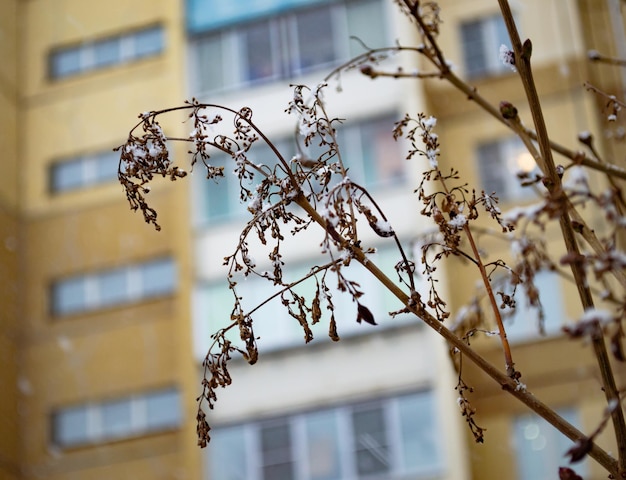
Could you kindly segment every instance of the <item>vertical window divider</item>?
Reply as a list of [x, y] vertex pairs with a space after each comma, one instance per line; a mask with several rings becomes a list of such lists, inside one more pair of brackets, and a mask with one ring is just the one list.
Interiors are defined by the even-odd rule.
[[330, 7], [334, 10], [331, 15], [334, 30], [337, 34], [336, 39], [345, 39], [341, 42], [335, 42], [336, 55], [337, 59], [350, 58], [350, 44], [353, 40], [349, 38], [349, 33], [347, 17], [347, 3], [340, 3]]
[[81, 278], [85, 286], [85, 306], [89, 309], [97, 308], [101, 304], [101, 298], [97, 278], [93, 275], [85, 275]]
[[[291, 423], [292, 431], [292, 457], [294, 460], [294, 474], [295, 480], [309, 480], [310, 465], [308, 461], [306, 435], [305, 414], [299, 414], [294, 417]], [[297, 459], [303, 459], [300, 461]]]
[[[236, 30], [231, 28], [222, 37], [223, 44], [226, 50], [226, 54], [222, 56], [225, 64], [231, 61], [231, 69], [224, 65], [224, 71], [232, 74], [232, 78], [236, 79], [234, 83], [238, 85], [244, 84], [243, 75], [244, 68], [242, 64], [246, 55], [243, 55], [241, 33]], [[228, 87], [228, 79], [224, 78], [224, 85]], [[226, 41], [223, 40], [225, 36]]]
[[387, 439], [389, 444], [389, 456], [391, 460], [391, 466], [390, 471], [392, 474], [402, 469], [401, 467], [405, 464], [401, 449], [400, 447], [402, 440], [399, 409], [397, 398], [394, 398], [387, 401], [384, 410], [384, 415], [388, 437]]
[[287, 51], [286, 69], [286, 73], [288, 77], [300, 75], [300, 69], [299, 67], [301, 60], [300, 52], [298, 46], [297, 14], [294, 13], [287, 16], [284, 23], [287, 41], [285, 43], [285, 47]]
[[261, 469], [262, 464], [260, 454], [261, 450], [259, 437], [260, 433], [259, 424], [256, 423], [244, 426], [244, 435], [245, 449], [247, 453], [246, 458], [246, 470], [248, 480], [263, 480], [260, 476]]
[[128, 299], [131, 301], [137, 300], [142, 297], [142, 295], [144, 288], [139, 266], [126, 267], [126, 279], [128, 287]]
[[80, 52], [80, 57], [81, 69], [91, 69], [95, 64], [95, 55], [94, 42], [89, 43], [84, 45]]
[[130, 429], [132, 433], [136, 433], [148, 429], [149, 423], [148, 425], [146, 402], [145, 398], [142, 397], [132, 396], [130, 400], [130, 406], [131, 424]]
[[269, 20], [270, 26], [269, 25], [270, 35], [270, 42], [272, 54], [271, 61], [272, 59], [272, 70], [274, 73], [273, 80], [277, 80], [284, 77], [283, 68], [282, 69], [284, 55], [282, 47], [285, 43], [281, 41], [281, 29], [279, 20], [273, 18]]
[[94, 183], [97, 177], [97, 158], [93, 155], [89, 155], [85, 160], [82, 166], [84, 182], [88, 183]]
[[355, 458], [356, 446], [353, 433], [351, 417], [352, 409], [349, 407], [344, 405], [337, 408], [337, 413], [338, 435], [340, 439], [345, 439], [345, 441], [339, 443], [340, 453], [339, 451], [342, 473], [349, 479], [356, 478], [356, 467]]
[[103, 433], [102, 424], [102, 419], [101, 408], [99, 408], [99, 405], [89, 404], [87, 407], [87, 441], [93, 441], [101, 437]]
[[120, 37], [120, 60], [122, 63], [128, 61], [134, 57], [135, 51], [135, 35], [128, 35]]

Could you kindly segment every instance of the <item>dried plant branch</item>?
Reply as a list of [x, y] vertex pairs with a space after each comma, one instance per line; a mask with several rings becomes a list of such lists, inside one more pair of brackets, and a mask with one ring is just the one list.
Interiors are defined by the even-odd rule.
[[[552, 155], [548, 134], [531, 68], [532, 43], [528, 38], [522, 45], [508, 0], [498, 0], [502, 13], [512, 44], [515, 55], [515, 65], [517, 69], [525, 91], [537, 134], [537, 139], [546, 170], [548, 181], [544, 183], [551, 195], [557, 198], [563, 194], [560, 176], [557, 171]], [[601, 329], [598, 326], [591, 335], [592, 342], [599, 367], [608, 404], [620, 400]], [[618, 458], [620, 475], [626, 473], [626, 423], [622, 409], [615, 409], [612, 414], [613, 424], [619, 447], [619, 454]], [[595, 308], [594, 303], [584, 269], [580, 262], [571, 262], [571, 266], [582, 305], [585, 311]], [[572, 223], [567, 211], [563, 211], [559, 219], [561, 230], [568, 254], [575, 258], [581, 255], [576, 241]]]
[[[251, 216], [231, 254], [223, 259], [233, 300], [229, 323], [212, 336], [212, 344], [203, 362], [204, 376], [198, 401], [197, 430], [199, 444], [206, 447], [210, 430], [203, 407], [213, 408], [219, 390], [232, 382], [227, 366], [233, 355], [240, 355], [252, 365], [258, 359], [254, 314], [271, 300], [279, 297], [285, 310], [301, 326], [306, 343], [314, 338], [310, 325], [322, 321], [322, 304], [329, 310], [328, 336], [336, 342], [339, 338], [327, 276], [336, 277], [338, 290], [355, 304], [355, 321], [378, 324], [366, 304], [361, 286], [343, 270], [357, 261], [403, 304], [399, 312], [412, 313], [448, 342], [452, 351], [469, 360], [507, 391], [577, 443], [569, 453], [573, 461], [589, 454], [613, 476], [626, 475], [626, 425], [605, 341], [609, 338], [613, 356], [619, 361], [626, 361], [623, 346], [626, 299], [613, 285], [626, 289], [626, 255], [615, 248], [614, 237], [625, 227], [624, 202], [618, 180], [626, 179], [626, 171], [601, 159], [587, 137], [580, 140], [589, 147], [593, 158], [550, 141], [531, 69], [532, 44], [520, 41], [507, 0], [498, 0], [514, 47], [511, 54], [526, 94], [536, 131], [523, 127], [514, 105], [504, 102], [497, 109], [452, 71], [437, 41], [441, 21], [436, 1], [396, 0], [403, 12], [412, 19], [424, 43], [417, 47], [394, 47], [369, 50], [334, 70], [326, 79], [339, 78], [344, 71], [355, 69], [372, 78], [438, 78], [448, 82], [519, 136], [543, 172], [529, 183], [541, 181], [548, 191], [539, 204], [502, 214], [495, 193], [479, 193], [460, 182], [459, 174], [452, 168], [448, 174], [440, 169], [438, 137], [432, 132], [437, 120], [420, 113], [415, 120], [407, 114], [394, 128], [394, 138], [405, 136], [412, 142], [407, 158], [424, 157], [429, 166], [415, 192], [423, 205], [422, 215], [432, 218], [438, 231], [421, 245], [421, 264], [430, 288], [427, 301], [415, 287], [416, 262], [409, 257], [382, 209], [366, 188], [353, 182], [348, 175], [337, 140], [336, 127], [341, 121], [328, 115], [322, 96], [325, 82], [312, 90], [297, 84], [287, 112], [297, 115], [298, 154], [289, 161], [253, 120], [251, 108], [237, 110], [193, 100], [180, 107], [143, 113], [120, 151], [119, 177], [132, 210], [141, 210], [145, 220], [159, 230], [156, 211], [148, 205], [149, 182], [158, 175], [175, 181], [187, 173], [171, 161], [167, 143], [178, 140], [190, 146], [191, 164], [205, 167], [208, 179], [220, 180], [227, 166], [211, 164], [212, 150], [226, 154], [240, 185], [239, 199], [247, 203]], [[528, 235], [531, 224], [544, 230], [549, 222], [558, 218], [567, 253], [559, 262], [570, 267], [585, 314], [576, 324], [564, 329], [571, 338], [591, 338], [609, 408], [598, 428], [588, 436], [578, 430], [528, 391], [514, 365], [501, 309], [515, 309], [514, 294], [520, 284], [531, 306], [542, 309], [534, 277], [539, 271], [556, 269], [556, 264], [542, 239]], [[451, 327], [444, 323], [452, 313], [437, 289], [436, 264], [451, 256], [465, 258], [479, 270], [484, 298], [475, 298], [465, 317], [460, 313]], [[286, 235], [296, 235], [315, 223], [324, 235], [319, 248], [328, 260], [294, 281], [284, 280], [281, 248]], [[478, 243], [480, 231], [469, 224], [479, 217], [479, 210], [496, 222], [516, 252], [515, 263], [507, 265], [501, 258], [485, 264]], [[400, 280], [392, 281], [369, 256], [376, 249], [364, 246], [358, 220], [363, 220], [380, 238], [393, 238], [399, 260], [395, 266]], [[273, 283], [277, 292], [247, 312], [237, 291], [237, 276], [255, 275]], [[397, 51], [424, 55], [437, 71], [428, 73], [384, 72], [374, 66]], [[473, 334], [499, 335], [505, 360], [505, 372], [488, 361], [468, 343]], [[157, 120], [160, 115], [187, 110], [194, 129], [187, 138], [166, 137]], [[459, 406], [477, 442], [482, 442], [485, 432], [474, 420], [475, 412], [466, 394], [472, 390], [463, 380], [459, 368]], [[576, 208], [589, 203], [606, 215], [608, 233], [596, 234], [585, 222]], [[617, 461], [594, 442], [610, 417], [616, 434], [619, 454]], [[606, 173], [612, 190], [598, 194], [592, 192], [580, 170], [582, 165]], [[600, 296], [616, 303], [614, 314], [594, 310], [594, 291], [588, 282], [590, 274], [607, 289]], [[249, 251], [254, 240], [258, 240], [273, 270], [259, 271]], [[264, 143], [273, 153], [275, 163], [261, 164], [251, 161], [256, 142]], [[293, 289], [305, 281], [315, 282], [315, 294], [308, 299]], [[222, 124], [224, 114], [233, 118], [233, 132], [209, 133]], [[317, 159], [306, 157], [306, 148], [314, 143], [325, 150]], [[498, 332], [488, 330], [483, 306], [492, 313]], [[567, 169], [555, 164], [553, 151], [571, 160]], [[576, 233], [592, 247], [589, 253], [579, 247]], [[562, 179], [565, 169], [573, 179], [568, 186]], [[239, 340], [226, 338], [238, 330]], [[616, 111], [623, 105], [610, 103]], [[428, 182], [438, 184], [434, 191]], [[590, 87], [598, 95], [607, 95]]]

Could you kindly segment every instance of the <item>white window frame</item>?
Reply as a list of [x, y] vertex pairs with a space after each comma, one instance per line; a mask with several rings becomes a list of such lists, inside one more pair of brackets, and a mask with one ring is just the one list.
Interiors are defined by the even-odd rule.
[[[173, 293], [177, 287], [177, 267], [172, 257], [163, 257], [149, 261], [88, 274], [76, 276], [57, 281], [52, 284], [51, 301], [52, 313], [57, 316], [73, 315], [127, 304], [168, 295]], [[162, 292], [153, 295], [145, 291], [141, 276], [143, 268], [164, 262], [172, 268], [171, 285]], [[101, 278], [106, 274], [122, 272], [125, 279], [126, 291], [124, 297], [118, 301], [106, 302], [102, 301], [100, 293], [102, 288], [100, 284]], [[70, 309], [69, 311], [57, 302], [58, 291], [62, 289], [64, 284], [77, 281], [82, 283], [84, 290], [84, 297], [82, 303], [82, 308]]]
[[[336, 289], [336, 279], [331, 276], [327, 278], [334, 305], [338, 333], [341, 338], [378, 333], [382, 329], [398, 328], [408, 324], [420, 325], [418, 318], [410, 314], [400, 314], [394, 317], [389, 316], [390, 311], [399, 310], [403, 306], [385, 289], [381, 289], [375, 278], [364, 271], [364, 267], [354, 263], [344, 273], [348, 279], [358, 280], [361, 289], [364, 293], [362, 303], [370, 309], [378, 324], [374, 330], [369, 324], [357, 323], [357, 307], [349, 295]], [[197, 360], [203, 359], [208, 346], [205, 342], [213, 332], [226, 326], [225, 322], [229, 322], [233, 296], [224, 282], [200, 285], [195, 296], [194, 319], [195, 345], [194, 350]], [[255, 320], [255, 333], [263, 338], [259, 343], [259, 349], [264, 352], [277, 351], [304, 345], [302, 327], [287, 312], [277, 296], [252, 315]], [[237, 293], [241, 297], [244, 308], [252, 308], [278, 290], [271, 281], [254, 275], [247, 278], [234, 278], [238, 283]], [[383, 248], [372, 258], [388, 275], [395, 276], [394, 263], [400, 259], [400, 255], [392, 248]], [[313, 342], [328, 342], [328, 324], [330, 315], [322, 298], [322, 319], [315, 325], [309, 324], [314, 336]], [[285, 271], [285, 277], [294, 280], [301, 277], [309, 271], [311, 264], [302, 264]], [[309, 305], [314, 291], [314, 279], [310, 278], [301, 286], [294, 289], [305, 297]], [[417, 291], [427, 290], [426, 280], [419, 276], [416, 280]], [[237, 332], [232, 330], [227, 336], [235, 345], [241, 342]], [[216, 305], [213, 299], [227, 299], [225, 307]]]
[[[503, 185], [501, 189], [495, 189], [495, 195], [502, 202], [507, 202], [532, 199], [536, 194], [531, 186], [522, 186], [518, 174], [522, 169], [519, 164], [519, 160], [522, 155], [530, 155], [520, 139], [515, 136], [508, 136], [481, 143], [475, 148], [476, 171], [480, 179], [484, 179], [487, 175], [493, 175], [496, 171], [499, 175], [499, 179]], [[481, 149], [495, 147], [498, 151], [498, 158], [483, 157]], [[486, 195], [492, 195], [494, 188], [489, 185], [481, 184], [478, 189], [483, 189]], [[531, 177], [539, 170], [536, 166], [526, 173]]]
[[[545, 316], [544, 320], [545, 336], [557, 336], [562, 334], [562, 327], [567, 318], [561, 284], [561, 280], [556, 272], [546, 271], [536, 272], [535, 285], [538, 290]], [[538, 309], [528, 305], [523, 286], [518, 284], [515, 297], [516, 309], [509, 317], [505, 317], [504, 323], [508, 338], [512, 342], [519, 342], [531, 340], [535, 340], [540, 337]]]
[[[539, 477], [526, 475], [529, 466], [529, 462], [540, 461], [544, 464], [541, 468], [551, 477], [557, 478], [558, 468], [567, 462], [564, 458], [567, 451], [574, 443], [538, 415], [532, 413], [515, 416], [513, 420], [512, 431], [512, 439], [511, 443], [517, 455], [516, 476], [519, 480], [535, 480]], [[542, 436], [544, 445], [550, 449], [542, 458], [541, 452], [545, 447], [535, 450], [531, 444], [532, 453], [526, 458], [522, 458], [521, 451], [524, 447], [523, 443], [527, 440], [532, 442]], [[574, 407], [557, 409], [557, 413], [575, 426], [580, 426], [579, 413]], [[576, 473], [584, 478], [588, 478], [589, 460], [586, 459], [579, 463], [567, 465], [576, 471]], [[525, 439], [522, 427], [530, 422], [534, 425], [532, 435], [535, 439]]]
[[[70, 448], [135, 437], [147, 434], [168, 431], [179, 428], [183, 420], [183, 413], [180, 393], [177, 387], [151, 391], [141, 394], [118, 398], [103, 402], [86, 404], [59, 409], [52, 414], [52, 442], [62, 448]], [[156, 395], [168, 395], [175, 394], [177, 417], [173, 424], [158, 427], [151, 426], [147, 411], [147, 398]], [[80, 409], [86, 412], [86, 434], [84, 439], [79, 439], [67, 442], [60, 438], [64, 433], [58, 430], [57, 422], [61, 421], [65, 412]], [[108, 405], [120, 402], [129, 406], [130, 414], [130, 421], [123, 432], [108, 434], [104, 432], [103, 409]]]
[[[290, 430], [291, 446], [291, 461], [294, 465], [294, 480], [310, 480], [310, 465], [308, 458], [306, 428], [306, 420], [309, 415], [324, 412], [332, 412], [339, 439], [337, 452], [341, 478], [348, 480], [356, 480], [360, 478], [393, 479], [410, 478], [414, 479], [429, 478], [440, 475], [445, 467], [443, 443], [435, 437], [434, 447], [437, 452], [437, 458], [432, 458], [432, 464], [421, 467], [416, 470], [407, 469], [402, 453], [402, 437], [401, 428], [402, 420], [399, 416], [399, 402], [403, 397], [429, 395], [432, 400], [434, 390], [422, 390], [422, 391], [360, 403], [339, 406], [295, 414], [275, 420], [286, 422]], [[352, 416], [354, 412], [366, 407], [382, 407], [384, 433], [387, 439], [388, 458], [390, 462], [389, 469], [380, 474], [359, 476], [357, 472], [357, 464]], [[261, 457], [260, 432], [263, 426], [270, 424], [273, 420], [255, 420], [244, 424], [222, 427], [226, 429], [234, 428], [239, 429], [244, 440], [245, 448], [245, 458], [241, 459], [245, 465], [245, 480], [263, 480]], [[212, 443], [207, 449], [205, 474], [203, 478], [213, 480], [223, 480], [211, 474], [211, 447]], [[438, 419], [436, 402], [430, 401], [432, 409], [430, 417], [436, 430]], [[213, 442], [219, 442], [220, 427], [216, 427], [214, 431]]]
[[[227, 222], [244, 218], [247, 213], [246, 206], [240, 203], [238, 194], [239, 190], [238, 178], [233, 174], [234, 162], [225, 154], [216, 153], [212, 158], [212, 164], [225, 166], [224, 173], [225, 177], [217, 180], [208, 180], [202, 175], [194, 176], [194, 202], [197, 206], [194, 210], [194, 223], [200, 228], [206, 225], [214, 226], [218, 222]], [[400, 141], [392, 143], [397, 147], [397, 152], [388, 152], [390, 156], [397, 155], [403, 171], [397, 181], [393, 179], [385, 182], [369, 181], [366, 170], [372, 166], [364, 164], [363, 145], [363, 140], [366, 136], [365, 130], [374, 124], [384, 124], [388, 129], [389, 139], [392, 139], [392, 131], [395, 117], [394, 112], [363, 119], [339, 127], [338, 134], [339, 147], [343, 158], [349, 170], [348, 174], [352, 180], [372, 190], [393, 189], [406, 180], [406, 163], [403, 158], [402, 145]], [[215, 195], [218, 199], [226, 202], [225, 211], [213, 216], [209, 215], [207, 207], [208, 197], [208, 190], [218, 188], [221, 182], [228, 182], [228, 195]], [[295, 153], [296, 149], [290, 137], [286, 137], [273, 142], [287, 160]], [[254, 144], [248, 154], [252, 160], [261, 144]], [[298, 139], [304, 151], [309, 154], [310, 147], [304, 147], [302, 139]]]
[[[66, 47], [61, 47], [53, 50], [49, 55], [49, 77], [54, 80], [60, 80], [75, 76], [89, 71], [106, 69], [114, 66], [155, 56], [161, 54], [165, 48], [165, 32], [163, 26], [159, 25], [154, 25], [145, 28], [117, 36], [109, 37], [77, 45]], [[118, 39], [120, 43], [120, 53], [118, 61], [113, 62], [100, 65], [95, 65], [95, 46], [115, 39]], [[138, 54], [136, 47], [137, 36], [152, 30], [159, 32], [160, 45], [158, 49], [147, 54]], [[79, 52], [78, 65], [76, 69], [68, 73], [58, 73], [57, 61], [63, 54], [75, 50]]]
[[[111, 182], [117, 178], [117, 173], [119, 161], [118, 155], [113, 150], [104, 150], [95, 153], [77, 156], [58, 161], [50, 165], [49, 170], [49, 192], [53, 195], [57, 195], [98, 185]], [[75, 163], [79, 171], [78, 178], [68, 185], [63, 168]], [[100, 174], [102, 165], [106, 165], [111, 171], [104, 175]]]
[[[198, 61], [198, 45], [207, 37], [219, 34], [222, 52], [222, 85], [209, 91], [200, 91], [201, 82], [198, 77], [201, 69], [195, 68], [193, 86], [198, 95], [219, 93], [251, 86], [274, 82], [283, 79], [289, 79], [337, 64], [348, 59], [350, 55], [350, 43], [347, 17], [350, 0], [343, 0], [338, 2], [328, 3], [318, 3], [307, 8], [300, 8], [259, 21], [269, 21], [272, 26], [272, 41], [277, 43], [276, 61], [281, 65], [274, 65], [276, 74], [270, 77], [250, 80], [244, 79], [243, 74], [245, 68], [241, 64], [244, 60], [240, 43], [240, 38], [246, 26], [237, 27], [228, 26], [220, 30], [197, 33], [191, 39], [191, 57]], [[331, 13], [331, 26], [335, 39], [334, 46], [334, 60], [329, 63], [318, 64], [302, 69], [296, 66], [301, 62], [297, 61], [292, 66], [290, 60], [299, 60], [299, 53], [296, 26], [296, 18], [300, 13], [317, 9], [328, 9]], [[371, 0], [380, 5], [382, 14], [386, 13], [381, 0]], [[372, 45], [376, 47], [383, 45]]]
[[[494, 13], [478, 18], [469, 18], [462, 21], [460, 25], [460, 36], [465, 72], [468, 78], [473, 79], [480, 78], [512, 72], [511, 67], [504, 64], [500, 58], [499, 53], [500, 45], [504, 44], [510, 47], [510, 40], [499, 34], [499, 30], [504, 26], [504, 21], [502, 17], [499, 13]], [[473, 70], [468, 64], [468, 57], [467, 46], [462, 31], [468, 24], [478, 24], [480, 29], [480, 45], [481, 53], [485, 61], [484, 68]]]

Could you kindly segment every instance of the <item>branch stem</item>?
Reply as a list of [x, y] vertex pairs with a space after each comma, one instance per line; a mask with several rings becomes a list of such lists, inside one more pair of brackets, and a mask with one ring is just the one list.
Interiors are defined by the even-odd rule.
[[[363, 251], [359, 248], [349, 246], [349, 242], [341, 237], [334, 229], [328, 227], [326, 222], [310, 203], [302, 195], [294, 201], [307, 212], [313, 219], [317, 223], [328, 232], [335, 241], [351, 250], [354, 258], [362, 265], [405, 306], [422, 321], [441, 336], [452, 346], [456, 348], [479, 368], [495, 381], [506, 391], [515, 397], [551, 424], [558, 430], [573, 441], [583, 440], [588, 437], [560, 416], [554, 410], [534, 396], [516, 380], [499, 370], [456, 335], [426, 310], [423, 305], [414, 305], [410, 297], [392, 280], [381, 271], [375, 263], [368, 259]], [[618, 471], [618, 465], [616, 460], [598, 445], [593, 442], [589, 454], [593, 458], [611, 474], [616, 475]]]
[[[515, 56], [515, 63], [526, 94], [537, 135], [537, 139], [546, 170], [547, 179], [546, 186], [550, 194], [556, 199], [565, 197], [552, 155], [547, 129], [532, 72], [531, 63], [532, 45], [529, 39], [522, 44], [513, 17], [508, 0], [498, 0], [502, 14], [510, 36]], [[600, 325], [596, 325], [591, 337], [594, 350], [597, 360], [608, 405], [615, 401], [619, 402], [619, 396]], [[623, 478], [626, 474], [626, 423], [624, 417], [623, 408], [614, 409], [611, 415], [619, 449], [618, 464], [619, 475]], [[594, 308], [594, 303], [583, 266], [580, 262], [573, 261], [570, 266], [577, 286], [582, 306], [585, 311]], [[567, 209], [563, 208], [559, 221], [567, 252], [575, 258], [581, 256]]]

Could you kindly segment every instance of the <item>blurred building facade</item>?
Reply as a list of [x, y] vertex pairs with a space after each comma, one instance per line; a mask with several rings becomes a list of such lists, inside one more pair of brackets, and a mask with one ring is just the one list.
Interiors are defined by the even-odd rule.
[[[107, 4], [68, 0], [57, 6], [43, 0], [6, 0], [0, 6], [0, 101], [1, 143], [6, 171], [0, 180], [2, 299], [1, 331], [0, 477], [11, 479], [129, 478], [280, 479], [479, 479], [506, 476], [520, 480], [547, 478], [566, 448], [552, 432], [475, 372], [467, 371], [477, 390], [475, 402], [487, 431], [487, 446], [474, 446], [459, 415], [453, 391], [456, 381], [445, 344], [410, 317], [386, 318], [398, 305], [355, 267], [351, 268], [380, 326], [357, 324], [355, 304], [337, 301], [338, 345], [326, 340], [326, 322], [314, 326], [315, 340], [305, 347], [300, 327], [277, 305], [267, 304], [255, 319], [261, 357], [256, 366], [232, 361], [233, 385], [222, 392], [210, 419], [214, 441], [202, 451], [195, 442], [195, 399], [200, 392], [201, 366], [212, 333], [230, 318], [231, 294], [224, 288], [222, 259], [234, 251], [247, 211], [238, 201], [234, 176], [214, 185], [198, 169], [185, 182], [157, 182], [149, 195], [164, 229], [157, 233], [130, 209], [116, 180], [117, 160], [112, 148], [121, 144], [139, 112], [179, 105], [185, 97], [253, 110], [257, 123], [287, 156], [294, 154], [294, 118], [285, 114], [293, 82], [316, 86], [328, 71], [364, 50], [351, 34], [372, 47], [420, 43], [393, 3], [383, 0], [278, 0], [262, 2], [111, 0]], [[342, 93], [331, 84], [325, 95], [332, 115], [345, 119], [339, 133], [352, 178], [371, 189], [403, 241], [429, 228], [412, 193], [424, 168], [417, 161], [405, 162], [403, 146], [391, 140], [391, 125], [406, 112], [437, 116], [443, 163], [449, 160], [476, 189], [497, 190], [505, 208], [534, 201], [515, 179], [521, 149], [509, 133], [450, 87], [436, 80], [420, 83], [413, 80], [370, 79], [353, 70], [341, 76]], [[582, 81], [596, 74], [586, 63], [586, 51], [613, 41], [598, 34], [609, 24], [599, 2], [527, 1], [515, 8], [523, 37], [533, 38], [535, 70], [552, 138], [569, 145], [579, 131], [600, 132], [595, 103], [583, 92]], [[517, 77], [497, 60], [499, 45], [508, 42], [494, 1], [445, 0], [440, 44], [463, 78], [467, 78], [491, 101], [524, 104]], [[515, 356], [521, 371], [538, 382], [527, 386], [584, 429], [593, 429], [601, 405], [591, 360], [584, 345], [575, 363], [563, 361], [559, 322], [547, 325], [548, 337], [538, 339], [531, 321], [512, 325]], [[312, 231], [283, 247], [294, 278], [317, 262], [322, 233]], [[548, 318], [576, 318], [568, 285], [550, 276], [541, 279]], [[472, 273], [456, 264], [441, 282], [454, 311], [473, 294]], [[272, 293], [268, 281], [241, 280], [240, 292], [250, 308]], [[397, 259], [388, 244], [366, 234], [362, 241], [378, 249], [379, 262], [391, 275]], [[161, 122], [168, 135], [186, 138], [191, 128], [180, 114]], [[272, 161], [267, 149], [255, 144], [250, 154], [261, 162]], [[404, 67], [425, 68], [417, 59], [388, 60], [390, 70], [401, 60]], [[501, 245], [483, 241], [494, 257], [508, 255]], [[185, 168], [186, 148], [174, 149], [174, 158]], [[483, 353], [497, 359], [497, 347], [484, 341]], [[582, 466], [589, 478], [603, 478], [591, 464]], [[262, 271], [264, 259], [253, 253]]]

